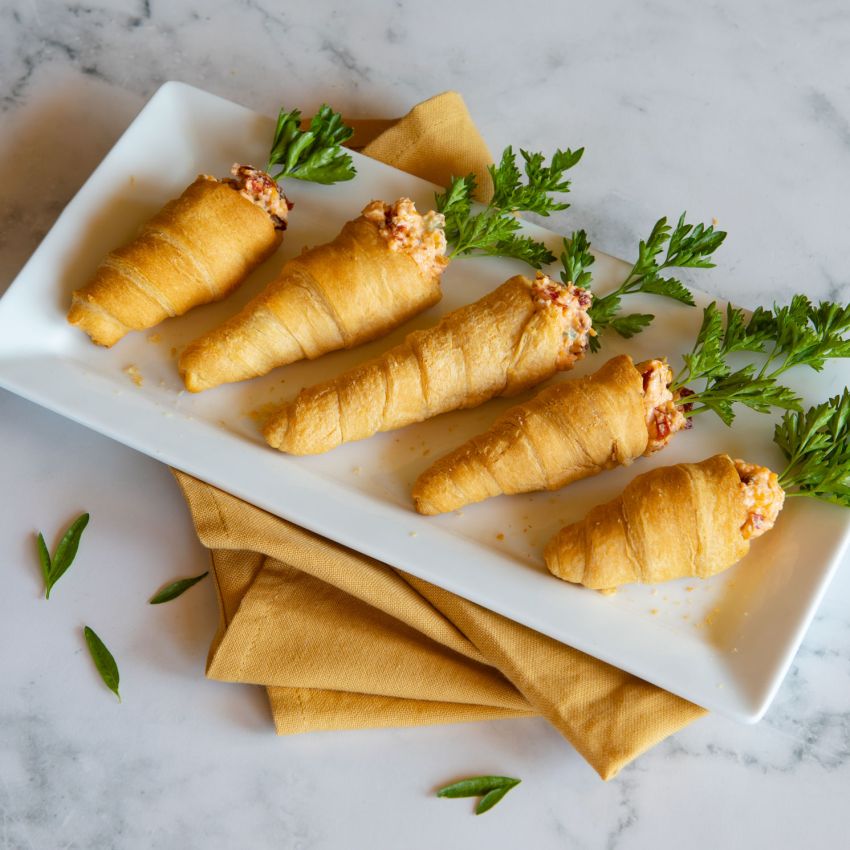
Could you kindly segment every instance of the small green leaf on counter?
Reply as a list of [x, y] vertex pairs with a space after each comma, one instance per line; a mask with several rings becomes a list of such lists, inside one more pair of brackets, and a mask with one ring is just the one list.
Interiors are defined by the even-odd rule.
[[89, 513], [83, 513], [69, 527], [64, 534], [51, 558], [43, 536], [40, 532], [37, 539], [40, 565], [45, 584], [45, 598], [49, 598], [51, 589], [72, 564], [77, 553], [82, 534], [89, 521]]
[[515, 778], [499, 776], [479, 776], [461, 780], [437, 790], [437, 797], [454, 798], [481, 796], [482, 798], [477, 805], [475, 811], [476, 815], [484, 813], [495, 805], [513, 788], [520, 784], [521, 780]]
[[51, 564], [51, 558], [42, 533], [38, 533], [37, 542], [40, 565], [43, 578], [46, 590], [46, 596], [49, 597], [50, 574]]
[[493, 789], [485, 794], [476, 806], [475, 813], [477, 815], [483, 814], [497, 804], [519, 781], [516, 783]]
[[119, 683], [119, 673], [117, 665], [113, 656], [98, 635], [89, 627], [85, 625], [84, 630], [85, 639], [94, 664], [104, 682], [121, 702], [121, 697], [118, 689]]
[[176, 598], [208, 575], [208, 571], [200, 575], [190, 578], [180, 579], [173, 582], [164, 587], [160, 590], [149, 600], [149, 604], [161, 604], [172, 600]]

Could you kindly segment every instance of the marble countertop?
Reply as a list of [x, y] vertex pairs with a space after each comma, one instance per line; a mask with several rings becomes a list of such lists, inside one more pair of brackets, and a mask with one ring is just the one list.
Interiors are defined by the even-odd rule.
[[[518, 720], [431, 728], [330, 733], [276, 739], [262, 690], [204, 680], [203, 663], [217, 617], [211, 587], [202, 583], [175, 606], [139, 606], [163, 581], [203, 571], [207, 562], [169, 472], [163, 465], [0, 390], [1, 528], [7, 589], [0, 599], [3, 647], [0, 653], [0, 848], [325, 848], [462, 846], [572, 848], [840, 846], [850, 772], [850, 570], [840, 570], [770, 711], [758, 726], [741, 726], [712, 715], [667, 740], [605, 784], [543, 720]], [[811, 297], [850, 300], [850, 90], [850, 10], [839, 0], [693, 4], [662, 2], [581, 4], [404, 2], [273, 4], [270, 0], [70, 3], [13, 0], [0, 7], [0, 293], [5, 289], [66, 204], [155, 89], [167, 79], [179, 79], [272, 115], [283, 101], [310, 110], [325, 100], [353, 116], [397, 116], [436, 91], [459, 89], [493, 151], [509, 143], [551, 151], [556, 145], [587, 146], [568, 211], [554, 218], [553, 229], [585, 227], [602, 251], [623, 255], [660, 215], [686, 209], [694, 219], [717, 219], [730, 234], [714, 273], [700, 277], [700, 286], [749, 306], [805, 290]], [[93, 514], [84, 564], [43, 605], [32, 532], [56, 533], [83, 507]], [[468, 802], [433, 799], [433, 788], [458, 775], [488, 772], [516, 774], [525, 780], [493, 813], [475, 819]], [[126, 682], [124, 704], [115, 703], [80, 656], [79, 630], [84, 622], [109, 633]]]

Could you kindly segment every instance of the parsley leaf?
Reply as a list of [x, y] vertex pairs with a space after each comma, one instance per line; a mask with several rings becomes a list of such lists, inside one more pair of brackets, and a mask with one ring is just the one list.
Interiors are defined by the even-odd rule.
[[572, 233], [570, 239], [563, 239], [563, 248], [560, 258], [563, 268], [560, 277], [565, 286], [571, 284], [577, 287], [586, 289], [590, 287], [592, 275], [587, 269], [595, 262], [595, 257], [589, 252], [590, 245], [585, 230], [580, 230]]
[[477, 184], [474, 174], [452, 178], [446, 191], [435, 195], [436, 210], [444, 215], [446, 239], [451, 248], [450, 258], [468, 255], [502, 256], [520, 259], [536, 269], [554, 261], [554, 256], [544, 245], [531, 238], [517, 234], [522, 224], [514, 213], [525, 211], [547, 216], [553, 211], [566, 209], [569, 204], [554, 200], [552, 194], [568, 192], [570, 184], [563, 174], [579, 162], [584, 149], [557, 151], [547, 166], [543, 154], [520, 151], [523, 161], [523, 171], [518, 167], [514, 150], [510, 146], [503, 152], [498, 167], [494, 164], [488, 167], [494, 188], [492, 199], [480, 212], [473, 212], [473, 197]]
[[774, 441], [783, 452], [788, 461], [786, 468], [779, 476], [779, 483], [787, 492], [787, 496], [807, 496], [850, 507], [850, 392], [846, 387], [842, 394], [804, 412], [786, 413], [774, 432]]
[[[734, 419], [733, 405], [742, 404], [758, 412], [767, 412], [773, 408], [800, 411], [800, 399], [788, 388], [778, 383], [779, 376], [793, 366], [804, 365], [820, 371], [827, 359], [850, 356], [850, 308], [828, 302], [813, 306], [805, 295], [795, 295], [788, 306], [774, 306], [772, 310], [760, 307], [747, 319], [743, 310], [727, 306], [725, 320], [714, 302], [705, 308], [702, 326], [692, 351], [683, 356], [684, 366], [670, 386], [674, 391], [696, 381], [705, 381], [704, 388], [682, 400], [692, 406], [686, 415], [693, 415], [706, 409], [714, 411], [728, 426]], [[727, 362], [730, 354], [743, 351], [766, 354], [765, 360], [759, 372], [752, 363], [734, 372]]]
[[266, 171], [277, 181], [287, 177], [323, 184], [329, 184], [352, 179], [356, 173], [351, 156], [339, 147], [353, 135], [353, 130], [343, 123], [341, 116], [324, 103], [313, 117], [308, 130], [300, 130], [301, 114], [299, 109], [288, 111], [280, 110]]
[[[685, 213], [682, 213], [674, 229], [664, 216], [656, 222], [648, 238], [639, 243], [638, 256], [622, 284], [612, 292], [600, 297], [595, 297], [589, 311], [594, 327], [598, 333], [608, 326], [627, 338], [646, 327], [654, 317], [650, 314], [638, 314], [616, 319], [623, 296], [641, 292], [661, 295], [691, 306], [695, 304], [690, 291], [677, 278], [661, 276], [662, 270], [674, 268], [709, 268], [715, 266], [709, 259], [725, 240], [726, 233], [702, 224], [693, 225], [685, 221]], [[594, 339], [595, 347], [599, 347], [598, 341]], [[666, 254], [661, 258], [666, 244]]]

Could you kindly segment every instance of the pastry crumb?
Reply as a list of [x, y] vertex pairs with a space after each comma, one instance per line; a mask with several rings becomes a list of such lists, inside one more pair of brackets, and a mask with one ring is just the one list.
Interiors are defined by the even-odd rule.
[[260, 424], [264, 423], [269, 417], [273, 413], [278, 409], [279, 405], [273, 402], [268, 402], [246, 412], [244, 415], [255, 423]]
[[178, 350], [176, 346], [172, 346], [170, 350], [170, 355], [173, 359], [177, 356]]
[[361, 468], [360, 466], [356, 466], [352, 468], [352, 473], [357, 476], [359, 476], [361, 472]]
[[502, 541], [505, 539], [505, 534], [500, 532], [495, 535], [497, 540]]
[[158, 344], [162, 339], [161, 334], [156, 332], [148, 335], [147, 337], [147, 341], [152, 344]]
[[135, 386], [140, 387], [143, 385], [143, 377], [135, 365], [131, 364], [123, 369], [123, 372], [131, 379]]
[[416, 531], [412, 531], [408, 533], [410, 537], [415, 537], [417, 536], [417, 532]]

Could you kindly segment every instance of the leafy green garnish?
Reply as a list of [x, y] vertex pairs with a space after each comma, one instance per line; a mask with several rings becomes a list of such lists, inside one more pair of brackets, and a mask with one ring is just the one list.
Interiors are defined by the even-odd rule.
[[[625, 338], [630, 338], [648, 326], [655, 317], [651, 314], [618, 315], [623, 296], [642, 292], [662, 295], [692, 306], [694, 302], [690, 292], [676, 277], [662, 277], [663, 270], [677, 268], [711, 268], [715, 266], [709, 259], [725, 240], [726, 233], [700, 223], [693, 225], [685, 221], [686, 213], [682, 213], [674, 229], [669, 225], [666, 217], [659, 218], [646, 241], [639, 242], [638, 257], [622, 284], [612, 292], [600, 297], [595, 297], [588, 311], [597, 334], [608, 326]], [[598, 335], [590, 339], [591, 351], [597, 351], [601, 346]], [[663, 259], [659, 258], [666, 244], [667, 249]]]
[[496, 776], [478, 776], [459, 781], [442, 788], [437, 792], [437, 797], [454, 798], [481, 796], [474, 813], [480, 815], [492, 808], [497, 803], [513, 788], [520, 784], [521, 780], [515, 778]]
[[312, 119], [308, 130], [300, 130], [301, 116], [300, 110], [280, 111], [266, 171], [277, 181], [288, 177], [323, 184], [330, 184], [352, 179], [356, 173], [351, 156], [339, 147], [354, 134], [352, 129], [343, 123], [341, 116], [324, 103]]
[[561, 281], [566, 285], [573, 285], [580, 288], [589, 289], [593, 274], [587, 270], [595, 263], [595, 258], [590, 252], [590, 245], [585, 230], [579, 230], [572, 233], [569, 239], [563, 239], [563, 248], [560, 258], [563, 269], [560, 275]]
[[842, 394], [806, 411], [788, 412], [775, 427], [774, 440], [789, 462], [779, 477], [779, 483], [789, 496], [806, 496], [850, 507], [850, 392], [846, 387]]
[[99, 636], [89, 627], [84, 626], [84, 635], [92, 659], [103, 681], [121, 703], [121, 697], [118, 689], [119, 685], [119, 671], [114, 658]]
[[194, 577], [177, 580], [165, 586], [150, 598], [149, 604], [161, 604], [173, 600], [190, 588], [199, 582], [208, 575], [208, 571], [200, 575]]
[[[713, 301], [704, 311], [702, 325], [693, 349], [682, 358], [686, 364], [670, 385], [673, 391], [698, 381], [704, 381], [704, 387], [681, 401], [688, 403], [687, 417], [711, 409], [729, 426], [734, 419], [733, 405], [741, 404], [763, 414], [774, 408], [798, 411], [802, 408], [798, 396], [776, 379], [793, 366], [805, 365], [820, 371], [827, 359], [850, 356], [850, 340], [844, 337], [850, 332], [850, 308], [828, 302], [815, 306], [803, 295], [795, 295], [788, 306], [769, 309], [759, 307], [748, 320], [743, 310], [727, 306], [725, 323], [721, 312]], [[729, 354], [742, 351], [766, 354], [761, 370], [751, 363], [733, 371], [728, 362]]]
[[41, 570], [45, 586], [45, 598], [49, 599], [51, 589], [71, 565], [77, 553], [82, 534], [89, 521], [89, 514], [85, 513], [76, 518], [64, 534], [51, 558], [43, 536], [40, 532], [37, 537], [37, 546]]
[[446, 191], [435, 195], [436, 210], [445, 216], [445, 235], [451, 250], [449, 258], [467, 255], [503, 256], [521, 260], [538, 269], [554, 260], [552, 253], [542, 244], [529, 237], [517, 234], [521, 224], [514, 213], [525, 211], [548, 217], [551, 211], [564, 210], [570, 205], [554, 200], [553, 193], [568, 193], [570, 184], [563, 174], [579, 162], [585, 149], [557, 151], [547, 166], [543, 154], [519, 150], [524, 162], [524, 176], [517, 165], [515, 153], [510, 145], [504, 150], [498, 167], [494, 164], [487, 167], [495, 189], [491, 200], [480, 212], [472, 213], [473, 197], [477, 184], [474, 174], [452, 178]]

